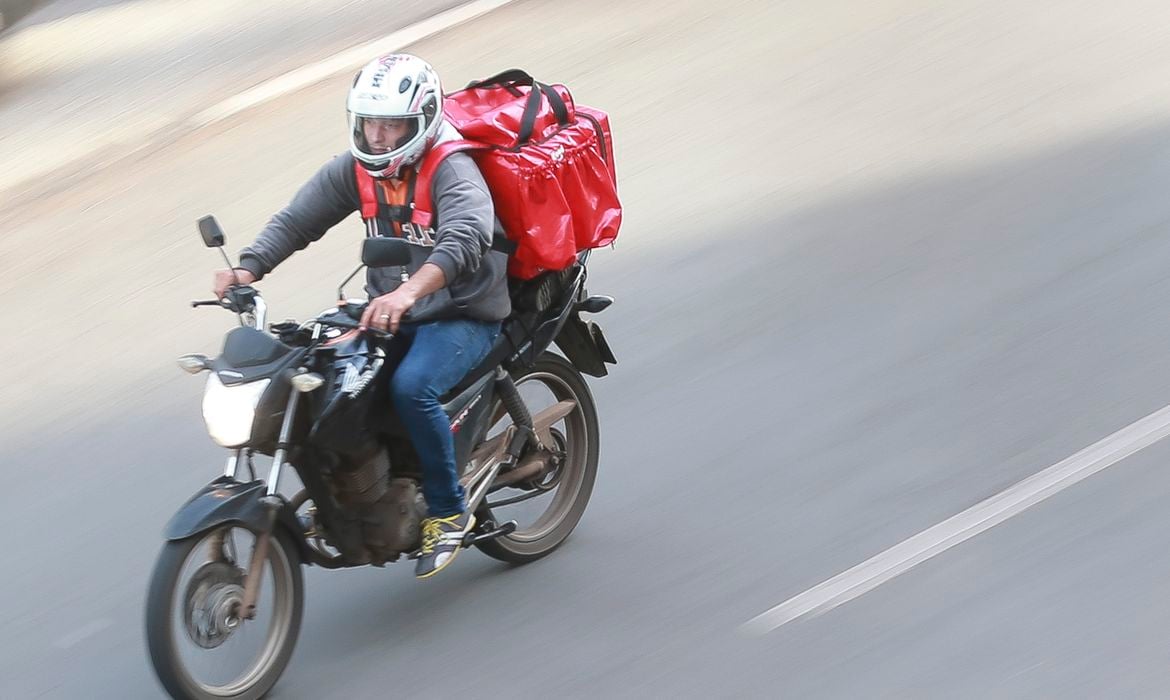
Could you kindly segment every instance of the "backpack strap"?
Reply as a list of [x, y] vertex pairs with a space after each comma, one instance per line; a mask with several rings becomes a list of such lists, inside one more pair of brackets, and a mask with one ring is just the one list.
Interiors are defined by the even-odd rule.
[[361, 217], [366, 224], [368, 235], [376, 235], [379, 231], [383, 235], [401, 235], [401, 223], [411, 221], [412, 207], [408, 204], [413, 198], [416, 178], [413, 173], [406, 180], [405, 205], [391, 204], [386, 189], [355, 160], [355, 177], [359, 196]]
[[[411, 219], [412, 223], [425, 227], [430, 227], [434, 221], [431, 193], [431, 184], [435, 174], [444, 159], [453, 153], [480, 150], [491, 150], [491, 146], [467, 140], [455, 140], [441, 143], [432, 148], [426, 155], [420, 165], [415, 183], [413, 202], [414, 206]], [[495, 235], [492, 240], [490, 249], [512, 255], [517, 249], [517, 244], [504, 236]]]
[[[391, 217], [398, 221], [409, 221], [425, 228], [430, 227], [434, 221], [433, 204], [431, 197], [431, 183], [438, 168], [446, 157], [457, 152], [489, 149], [490, 146], [466, 140], [444, 142], [437, 145], [427, 153], [410, 185], [412, 191], [408, 196], [408, 201], [413, 202], [409, 217]], [[361, 206], [361, 216], [363, 220], [368, 221], [377, 219], [381, 205], [377, 193], [377, 187], [373, 177], [355, 160], [355, 171]], [[504, 237], [494, 236], [490, 248], [511, 255], [517, 248], [516, 243]]]
[[443, 142], [433, 147], [424, 157], [419, 167], [417, 176], [413, 201], [414, 205], [411, 219], [412, 223], [425, 227], [431, 226], [434, 218], [433, 213], [433, 204], [431, 196], [431, 184], [436, 173], [443, 160], [454, 153], [488, 149], [490, 146], [467, 140], [456, 140]]
[[[375, 191], [378, 203], [378, 217], [391, 224], [395, 231], [400, 230], [400, 224], [411, 221], [412, 209], [410, 205], [414, 198], [417, 176], [414, 171], [407, 171], [403, 179], [380, 182], [375, 182]], [[398, 205], [391, 202], [399, 200], [404, 203]]]

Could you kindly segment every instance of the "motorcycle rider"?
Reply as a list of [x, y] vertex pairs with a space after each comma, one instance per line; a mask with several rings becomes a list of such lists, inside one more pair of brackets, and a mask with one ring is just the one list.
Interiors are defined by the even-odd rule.
[[460, 152], [444, 158], [431, 183], [435, 217], [429, 228], [410, 223], [409, 214], [419, 163], [436, 143], [461, 138], [457, 130], [444, 120], [442, 87], [434, 69], [419, 57], [398, 53], [377, 57], [358, 71], [347, 97], [350, 149], [327, 162], [296, 194], [290, 204], [273, 216], [252, 244], [241, 251], [239, 267], [215, 272], [214, 291], [221, 298], [231, 284], [257, 282], [293, 253], [304, 248], [363, 205], [359, 190], [372, 177], [379, 204], [377, 216], [366, 220], [367, 234], [404, 236], [413, 246], [407, 281], [402, 281], [399, 269], [370, 269], [367, 273], [367, 292], [371, 297], [360, 324], [396, 334], [395, 342], [409, 345], [391, 380], [391, 398], [410, 435], [421, 463], [428, 517], [422, 523], [422, 546], [415, 576], [427, 578], [449, 565], [458, 552], [464, 535], [476, 524], [459, 481], [450, 423], [438, 399], [487, 355], [511, 309], [505, 276], [507, 256], [490, 248], [494, 234], [500, 234], [489, 191], [473, 159]]

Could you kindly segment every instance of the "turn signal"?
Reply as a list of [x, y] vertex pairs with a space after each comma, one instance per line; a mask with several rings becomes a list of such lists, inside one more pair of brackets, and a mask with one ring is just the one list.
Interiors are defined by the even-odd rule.
[[324, 378], [316, 373], [305, 373], [296, 375], [291, 378], [291, 382], [294, 388], [299, 392], [306, 393], [312, 392], [324, 384]]
[[200, 354], [188, 354], [178, 358], [177, 362], [180, 368], [191, 374], [196, 374], [202, 371], [209, 369], [210, 365], [208, 358]]

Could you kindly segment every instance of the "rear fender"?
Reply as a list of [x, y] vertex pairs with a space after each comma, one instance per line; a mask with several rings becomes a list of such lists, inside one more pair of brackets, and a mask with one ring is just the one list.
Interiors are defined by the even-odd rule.
[[561, 328], [555, 339], [557, 345], [571, 363], [581, 372], [596, 377], [605, 377], [608, 373], [607, 364], [616, 364], [616, 359], [600, 327], [595, 322], [583, 320], [577, 313], [573, 313]]

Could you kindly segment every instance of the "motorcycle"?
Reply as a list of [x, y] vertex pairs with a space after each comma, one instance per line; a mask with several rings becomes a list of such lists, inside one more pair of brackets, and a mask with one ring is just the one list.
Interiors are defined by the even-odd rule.
[[[146, 599], [146, 635], [153, 669], [173, 698], [260, 698], [272, 688], [291, 658], [302, 620], [304, 589], [302, 565], [336, 569], [416, 559], [421, 546], [420, 523], [426, 513], [418, 457], [388, 398], [389, 377], [401, 352], [391, 334], [358, 327], [365, 302], [345, 298], [344, 287], [363, 268], [403, 266], [410, 260], [408, 241], [394, 238], [366, 238], [360, 265], [338, 288], [338, 304], [304, 323], [289, 321], [266, 327], [267, 307], [257, 288], [233, 285], [221, 300], [191, 302], [193, 306], [218, 306], [238, 314], [240, 325], [227, 332], [220, 356], [184, 355], [179, 366], [193, 374], [208, 372], [201, 409], [210, 438], [229, 451], [224, 472], [189, 499], [168, 522]], [[514, 308], [491, 352], [441, 401], [450, 420], [463, 487], [477, 522], [462, 543], [496, 559], [520, 565], [544, 557], [562, 544], [579, 522], [591, 494], [599, 458], [599, 424], [594, 400], [582, 374], [603, 378], [616, 360], [599, 326], [580, 315], [605, 310], [614, 299], [586, 294], [586, 250], [569, 269], [509, 283]], [[224, 233], [212, 216], [198, 221], [204, 244], [223, 253]], [[282, 476], [292, 469], [304, 487], [289, 498], [280, 493]], [[257, 477], [256, 459], [271, 458], [266, 478]]]

